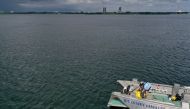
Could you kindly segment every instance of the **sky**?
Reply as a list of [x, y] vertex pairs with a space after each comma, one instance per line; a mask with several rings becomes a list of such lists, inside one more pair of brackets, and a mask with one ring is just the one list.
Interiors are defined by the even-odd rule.
[[0, 0], [0, 11], [77, 11], [94, 12], [98, 12], [102, 11], [102, 8], [105, 7], [107, 8], [107, 11], [117, 11], [118, 9], [118, 7], [122, 7], [122, 11], [136, 11], [140, 12], [145, 11], [149, 11], [158, 12], [156, 11], [163, 12], [170, 11], [170, 12], [182, 10], [180, 11], [186, 11], [190, 12], [190, 0]]

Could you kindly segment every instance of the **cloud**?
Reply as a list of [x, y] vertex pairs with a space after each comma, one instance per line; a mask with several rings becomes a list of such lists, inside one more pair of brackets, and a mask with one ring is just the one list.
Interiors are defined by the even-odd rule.
[[25, 8], [43, 8], [46, 7], [44, 8], [49, 7], [56, 7], [60, 5], [61, 4], [56, 3], [56, 1], [54, 0], [21, 0], [23, 1], [18, 1], [17, 5]]
[[[67, 0], [63, 1], [63, 3], [70, 4], [79, 4], [83, 3], [86, 4], [97, 3], [99, 1], [93, 0]], [[59, 1], [62, 2], [61, 0]]]
[[55, 9], [66, 9], [67, 7], [67, 10], [84, 10], [93, 11], [91, 10], [97, 11], [101, 11], [104, 6], [108, 8], [111, 11], [115, 10], [120, 6], [124, 7], [123, 8], [123, 10], [140, 11], [175, 11], [177, 7], [179, 7], [185, 10], [186, 10], [190, 11], [190, 6], [189, 8], [190, 2], [190, 0], [0, 0], [0, 10], [3, 6], [5, 8], [16, 7], [21, 9], [30, 10], [35, 10], [42, 9], [40, 10]]
[[[173, 3], [188, 2], [190, 1], [188, 0], [20, 0], [20, 2], [19, 4], [29, 4], [25, 6], [29, 6], [30, 3], [32, 5], [37, 4], [35, 5], [39, 4], [43, 4], [45, 6], [51, 6], [51, 3], [53, 7], [55, 4], [58, 5], [76, 4], [103, 4], [101, 5], [108, 4], [118, 4], [123, 3], [123, 5], [130, 4], [143, 4], [150, 3], [155, 4], [155, 3], [157, 4], [162, 3], [160, 4], [166, 3], [164, 4]], [[26, 5], [22, 5], [20, 6], [24, 6]], [[18, 0], [17, 1], [19, 2]]]

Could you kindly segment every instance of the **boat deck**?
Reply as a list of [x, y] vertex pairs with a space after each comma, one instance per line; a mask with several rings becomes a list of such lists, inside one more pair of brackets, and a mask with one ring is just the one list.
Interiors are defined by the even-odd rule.
[[152, 100], [155, 100], [161, 102], [174, 104], [176, 107], [181, 107], [182, 106], [181, 103], [182, 105], [181, 101], [173, 101], [169, 100], [168, 96], [163, 94], [161, 94], [151, 93], [151, 94], [153, 98]]
[[119, 99], [115, 98], [111, 98], [108, 104], [109, 105], [116, 107], [126, 107], [126, 105], [122, 103]]

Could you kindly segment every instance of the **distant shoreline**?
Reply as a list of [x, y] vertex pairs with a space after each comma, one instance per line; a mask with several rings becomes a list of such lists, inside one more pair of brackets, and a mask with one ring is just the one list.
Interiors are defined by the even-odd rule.
[[15, 12], [12, 11], [8, 12], [0, 12], [0, 14], [79, 14], [94, 15], [137, 15], [135, 14], [144, 15], [161, 15], [176, 14], [189, 14], [189, 12], [104, 12], [106, 13], [100, 12]]

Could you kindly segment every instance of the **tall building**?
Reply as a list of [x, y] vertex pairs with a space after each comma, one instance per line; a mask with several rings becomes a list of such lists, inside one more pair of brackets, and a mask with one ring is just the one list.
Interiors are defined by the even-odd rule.
[[122, 11], [122, 7], [119, 7], [118, 10], [119, 13], [123, 12]]
[[103, 13], [106, 13], [106, 7], [103, 7]]

